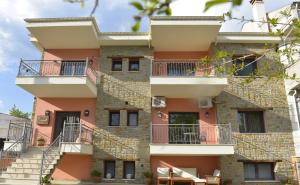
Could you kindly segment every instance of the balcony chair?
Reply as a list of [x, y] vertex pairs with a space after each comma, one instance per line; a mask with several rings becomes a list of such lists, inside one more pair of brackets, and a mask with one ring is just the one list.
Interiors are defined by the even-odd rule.
[[169, 185], [170, 179], [170, 168], [157, 168], [157, 185], [160, 185], [162, 181], [163, 182], [167, 182], [167, 185]]
[[198, 178], [197, 173], [197, 169], [195, 168], [172, 168], [172, 172], [173, 176], [172, 175], [171, 180], [174, 176], [174, 178], [179, 177], [185, 178], [188, 180], [186, 181], [191, 180], [192, 180], [193, 184], [196, 185], [205, 185], [206, 181], [207, 180]]
[[213, 175], [208, 175], [204, 176], [206, 177], [206, 184], [209, 185], [219, 185], [221, 184], [220, 171], [221, 170], [215, 169], [213, 173]]

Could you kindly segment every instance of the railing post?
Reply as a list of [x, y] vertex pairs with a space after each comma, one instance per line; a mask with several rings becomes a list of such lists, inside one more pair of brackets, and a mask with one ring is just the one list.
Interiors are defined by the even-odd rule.
[[229, 144], [232, 144], [232, 127], [230, 122], [229, 125]]
[[152, 122], [149, 124], [151, 124], [150, 127], [150, 142], [152, 145], [153, 141], [153, 137], [152, 139], [153, 135], [152, 137], [153, 127]]
[[153, 65], [154, 65], [153, 61], [154, 63], [153, 59], [149, 59], [151, 60], [150, 65], [151, 65], [150, 68], [150, 78], [153, 74]]
[[65, 126], [66, 122], [64, 121], [63, 129], [62, 134], [62, 142], [64, 142], [65, 136]]
[[[82, 125], [83, 124], [79, 123], [79, 130], [80, 128], [79, 133], [79, 143], [81, 143], [81, 139], [82, 129]], [[76, 142], [76, 141], [75, 140], [75, 142]]]
[[20, 76], [21, 68], [23, 61], [21, 57], [20, 62], [18, 72], [18, 76]]
[[88, 58], [87, 56], [86, 61], [84, 72], [84, 76], [85, 74], [87, 76], [88, 62]]
[[42, 177], [43, 173], [43, 169], [45, 157], [45, 151], [43, 151], [42, 156], [41, 164], [40, 169], [40, 180], [39, 178], [40, 184], [42, 184], [42, 180], [43, 176]]
[[11, 123], [11, 119], [9, 122], [8, 133], [7, 134], [6, 141], [8, 141], [10, 133]]

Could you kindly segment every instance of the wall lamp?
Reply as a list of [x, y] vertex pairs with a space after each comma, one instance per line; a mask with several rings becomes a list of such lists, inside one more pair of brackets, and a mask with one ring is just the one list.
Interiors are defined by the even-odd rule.
[[86, 109], [85, 111], [84, 109], [84, 116], [87, 116], [85, 117], [89, 116], [90, 112], [90, 111]]
[[45, 112], [45, 116], [50, 116], [50, 112], [51, 114], [50, 110], [46, 110]]

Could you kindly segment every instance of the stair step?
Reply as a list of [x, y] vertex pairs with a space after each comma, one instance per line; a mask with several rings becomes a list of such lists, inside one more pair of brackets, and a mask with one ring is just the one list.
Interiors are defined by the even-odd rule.
[[39, 173], [10, 173], [6, 172], [2, 174], [1, 177], [9, 179], [22, 179], [37, 180], [39, 179], [40, 175]]
[[0, 176], [0, 185], [3, 185], [1, 184], [6, 185], [40, 185], [39, 182], [39, 180], [27, 179], [11, 179], [1, 178]]
[[[40, 173], [40, 168], [8, 168], [7, 171], [7, 173], [31, 173], [33, 174]], [[48, 174], [50, 173], [50, 169], [49, 168], [46, 170], [44, 170], [44, 173]]]

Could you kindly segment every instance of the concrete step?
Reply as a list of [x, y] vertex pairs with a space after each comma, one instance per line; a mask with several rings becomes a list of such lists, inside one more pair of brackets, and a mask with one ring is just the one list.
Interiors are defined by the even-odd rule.
[[[16, 168], [40, 168], [41, 164], [39, 163], [19, 163], [13, 162], [15, 163], [12, 163], [11, 167]], [[50, 166], [48, 167], [54, 167], [54, 166], [56, 163], [56, 161], [51, 162], [53, 163], [46, 163]]]
[[21, 179], [11, 179], [1, 178], [0, 176], [0, 185], [39, 185], [39, 180], [35, 180]]
[[38, 174], [40, 173], [10, 173], [6, 172], [1, 175], [2, 178], [11, 179], [22, 179], [35, 180], [39, 180], [40, 175]]
[[[7, 173], [31, 173], [33, 174], [40, 173], [40, 168], [8, 168], [7, 171]], [[50, 172], [50, 168], [46, 169], [48, 170], [44, 170], [44, 173], [49, 174]]]

